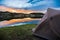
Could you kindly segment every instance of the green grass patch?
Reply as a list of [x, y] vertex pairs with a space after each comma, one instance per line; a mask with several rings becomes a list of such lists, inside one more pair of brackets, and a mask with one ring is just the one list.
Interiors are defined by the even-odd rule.
[[32, 30], [31, 32], [32, 28], [36, 27], [36, 24], [26, 24], [28, 25], [23, 25], [10, 27], [0, 28], [0, 40], [36, 40], [34, 36], [32, 34]]

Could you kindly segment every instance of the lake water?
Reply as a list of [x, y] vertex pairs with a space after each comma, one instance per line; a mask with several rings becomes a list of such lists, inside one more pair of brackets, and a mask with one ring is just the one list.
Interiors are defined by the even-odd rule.
[[[12, 24], [6, 25], [7, 28], [9, 25], [9, 27], [12, 26], [24, 25], [29, 24], [37, 24], [41, 21], [39, 20], [32, 20], [34, 21], [23, 22], [19, 22]], [[0, 28], [5, 27], [5, 26], [0, 26]]]
[[37, 24], [41, 21], [37, 20], [32, 20], [34, 21], [24, 22], [18, 22], [13, 24], [7, 25], [10, 26], [15, 26], [20, 25], [31, 24]]

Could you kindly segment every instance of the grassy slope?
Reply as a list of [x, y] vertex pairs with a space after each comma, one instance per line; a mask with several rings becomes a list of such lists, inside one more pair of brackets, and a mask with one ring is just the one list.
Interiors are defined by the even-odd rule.
[[34, 36], [33, 36], [31, 31], [32, 29], [33, 28], [37, 26], [34, 24], [26, 24], [28, 25], [24, 25], [11, 27], [0, 28], [0, 40], [36, 40]]

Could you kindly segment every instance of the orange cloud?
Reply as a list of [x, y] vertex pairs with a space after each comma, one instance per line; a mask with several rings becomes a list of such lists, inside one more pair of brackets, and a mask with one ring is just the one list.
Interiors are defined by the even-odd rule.
[[30, 10], [18, 9], [10, 8], [2, 6], [0, 6], [0, 10], [11, 12], [22, 13], [26, 13], [33, 12], [35, 11]]
[[35, 11], [29, 10], [19, 9], [11, 8], [3, 6], [0, 6], [0, 10], [11, 12], [22, 13], [28, 14], [32, 12], [42, 12], [43, 14], [43, 11]]

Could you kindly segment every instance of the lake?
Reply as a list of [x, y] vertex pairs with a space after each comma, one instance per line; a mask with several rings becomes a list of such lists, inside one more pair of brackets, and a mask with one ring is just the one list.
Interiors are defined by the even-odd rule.
[[0, 28], [3, 27], [7, 27], [10, 26], [8, 27], [13, 26], [23, 25], [30, 24], [37, 24], [41, 21], [39, 20], [31, 20], [33, 21], [23, 22], [18, 22], [11, 24], [3, 26], [0, 26]]

